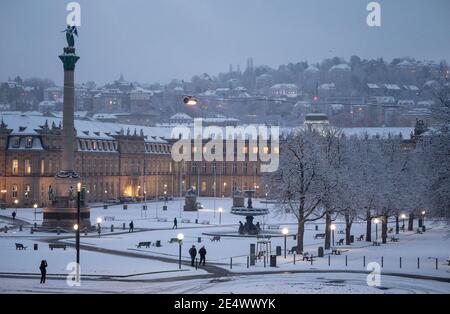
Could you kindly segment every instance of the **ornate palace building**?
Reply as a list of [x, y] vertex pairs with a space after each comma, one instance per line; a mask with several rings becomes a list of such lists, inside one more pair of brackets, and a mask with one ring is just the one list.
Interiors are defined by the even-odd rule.
[[[195, 187], [200, 196], [230, 197], [235, 188], [245, 189], [249, 188], [256, 189], [256, 197], [265, 195], [265, 191], [260, 185], [259, 162], [251, 161], [217, 161], [173, 162], [171, 155], [172, 141], [170, 137], [171, 128], [136, 126], [87, 120], [75, 120], [76, 137], [75, 168], [82, 179], [82, 184], [86, 186], [88, 202], [102, 202], [113, 197], [126, 196], [149, 199], [164, 195], [181, 196], [191, 186]], [[61, 118], [47, 117], [40, 114], [23, 114], [16, 112], [3, 112], [0, 127], [0, 201], [8, 206], [30, 207], [37, 203], [39, 207], [49, 205], [48, 189], [53, 184], [55, 174], [61, 169], [62, 147], [62, 139]]]

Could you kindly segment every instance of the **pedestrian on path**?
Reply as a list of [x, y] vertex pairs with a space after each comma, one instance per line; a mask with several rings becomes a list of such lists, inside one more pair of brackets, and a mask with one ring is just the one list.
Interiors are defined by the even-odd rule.
[[12, 214], [12, 219], [15, 220], [16, 215], [16, 211], [13, 211]]
[[40, 282], [42, 284], [44, 284], [46, 280], [46, 269], [48, 265], [46, 261], [47, 260], [42, 260], [39, 268], [41, 273], [41, 277]]
[[191, 266], [194, 267], [194, 263], [197, 253], [197, 251], [195, 245], [192, 245], [192, 246], [189, 251], [189, 252], [191, 259]]
[[202, 246], [200, 250], [199, 251], [200, 259], [200, 263], [198, 264], [205, 266], [205, 262], [206, 252], [207, 254], [205, 247], [206, 246]]
[[173, 221], [173, 225], [172, 229], [177, 229], [177, 221], [176, 216]]
[[134, 232], [134, 224], [132, 220], [129, 224], [129, 232]]

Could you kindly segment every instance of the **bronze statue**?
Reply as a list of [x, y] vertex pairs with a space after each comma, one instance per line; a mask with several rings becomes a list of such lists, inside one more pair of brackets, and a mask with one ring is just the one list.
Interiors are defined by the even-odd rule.
[[68, 25], [67, 24], [67, 28], [63, 31], [61, 31], [66, 33], [66, 38], [68, 45], [68, 47], [73, 48], [74, 48], [75, 41], [74, 40], [74, 35], [78, 36], [77, 29], [75, 25], [72, 26]]

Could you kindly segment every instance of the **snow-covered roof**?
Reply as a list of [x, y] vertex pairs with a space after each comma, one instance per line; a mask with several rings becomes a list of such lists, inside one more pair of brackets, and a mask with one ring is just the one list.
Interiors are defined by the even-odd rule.
[[349, 65], [344, 63], [336, 65], [335, 65], [330, 68], [329, 71], [329, 72], [336, 71], [336, 70], [339, 71], [350, 71], [351, 69]]
[[409, 138], [414, 129], [413, 127], [365, 127], [367, 128], [361, 127], [363, 128], [343, 128], [343, 133], [348, 136], [365, 136], [366, 134], [370, 137], [379, 136], [386, 139], [389, 135], [397, 135], [402, 134], [402, 138]]
[[311, 72], [316, 73], [314, 72], [319, 72], [319, 70], [316, 66], [312, 65], [309, 65], [308, 68], [305, 69], [305, 72]]
[[[114, 138], [111, 135], [119, 134], [123, 130], [130, 129], [133, 134], [135, 128], [139, 134], [141, 128], [145, 136], [147, 136], [146, 142], [167, 143], [163, 138], [169, 135], [167, 130], [161, 128], [130, 125], [113, 122], [103, 122], [95, 120], [81, 120], [75, 119], [75, 128], [77, 131], [77, 137], [81, 138], [102, 139], [112, 140]], [[2, 117], [4, 121], [12, 131], [11, 135], [39, 135], [35, 130], [38, 130], [47, 123], [50, 127], [54, 123], [57, 127], [63, 122], [61, 118], [55, 117], [35, 116], [24, 114], [4, 114], [2, 111]]]
[[392, 103], [395, 103], [395, 98], [391, 96], [376, 96], [375, 99], [377, 103], [381, 104], [385, 103], [383, 104], [390, 103], [388, 104]]
[[280, 84], [276, 84], [271, 87], [271, 89], [287, 89], [285, 88], [294, 89], [298, 89], [298, 88], [296, 84], [288, 83], [278, 83]]
[[323, 83], [325, 84], [321, 84], [319, 87], [319, 89], [326, 90], [331, 90], [336, 89], [336, 87], [334, 83]]
[[173, 120], [193, 120], [193, 118], [187, 114], [185, 113], [177, 113], [173, 115], [168, 119]]
[[377, 84], [373, 83], [367, 83], [368, 88], [371, 89], [378, 89], [380, 88]]
[[401, 88], [396, 84], [384, 84], [385, 87], [389, 90], [400, 90]]

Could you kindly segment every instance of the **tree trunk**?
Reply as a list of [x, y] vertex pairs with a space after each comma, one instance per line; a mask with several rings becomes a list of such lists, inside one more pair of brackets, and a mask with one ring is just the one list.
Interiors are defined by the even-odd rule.
[[396, 221], [396, 234], [399, 234], [399, 228], [400, 230], [399, 223], [399, 216], [397, 213], [395, 217]]
[[372, 228], [371, 219], [370, 210], [367, 210], [366, 219], [366, 241], [368, 242], [372, 242], [371, 237], [371, 226]]
[[297, 253], [299, 254], [303, 253], [304, 243], [304, 222], [303, 218], [298, 220], [298, 224], [297, 241]]
[[382, 221], [382, 243], [385, 244], [387, 243], [387, 239], [388, 223], [388, 216], [384, 215]]
[[331, 215], [328, 213], [327, 212], [325, 219], [326, 217], [325, 232], [325, 250], [329, 250], [331, 246]]
[[408, 231], [413, 231], [414, 214], [413, 212], [410, 212], [408, 220]]
[[352, 222], [348, 214], [346, 215], [345, 216], [346, 224], [345, 233], [346, 245], [351, 245], [350, 237], [351, 235], [351, 228]]

